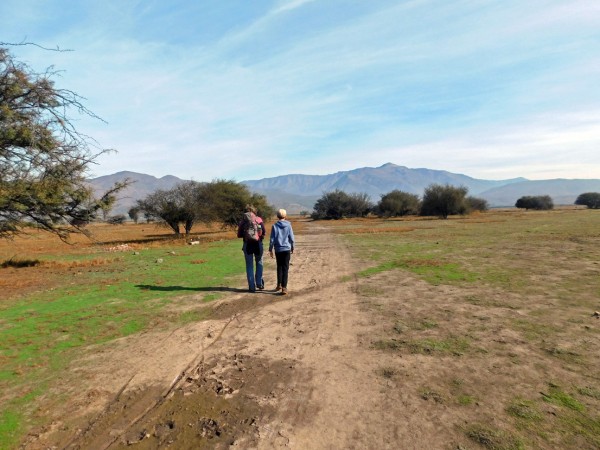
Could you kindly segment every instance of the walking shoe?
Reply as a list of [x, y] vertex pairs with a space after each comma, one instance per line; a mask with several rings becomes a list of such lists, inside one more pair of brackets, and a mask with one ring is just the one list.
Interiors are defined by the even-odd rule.
[[282, 288], [281, 295], [287, 295], [288, 293], [288, 292], [287, 288]]
[[282, 289], [280, 285], [277, 285], [275, 289], [275, 291], [280, 291]]
[[251, 293], [255, 293], [256, 291], [256, 289], [249, 289], [250, 294]]
[[264, 290], [264, 286], [258, 286], [257, 289], [260, 290]]

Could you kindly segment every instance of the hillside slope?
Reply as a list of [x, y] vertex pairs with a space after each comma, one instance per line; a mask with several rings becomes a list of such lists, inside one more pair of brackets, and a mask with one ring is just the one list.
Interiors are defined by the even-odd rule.
[[[467, 187], [470, 195], [481, 197], [487, 200], [492, 207], [501, 206], [513, 206], [517, 199], [525, 195], [550, 195], [556, 204], [572, 204], [578, 195], [584, 192], [600, 192], [600, 179], [578, 179], [528, 180], [524, 178], [518, 178], [503, 180], [484, 180], [440, 170], [435, 170], [423, 168], [413, 169], [389, 163], [378, 167], [366, 167], [324, 175], [291, 174], [256, 180], [241, 181], [252, 191], [265, 195], [271, 204], [278, 208], [283, 207], [293, 214], [303, 211], [311, 211], [317, 199], [325, 193], [338, 189], [350, 193], [367, 193], [373, 201], [378, 201], [381, 195], [396, 189], [422, 196], [425, 188], [433, 183]], [[95, 178], [89, 181], [96, 193], [100, 194], [116, 182], [128, 178], [135, 182], [121, 193], [112, 214], [127, 214], [128, 209], [138, 200], [159, 189], [168, 189], [185, 180], [170, 175], [159, 178], [149, 175], [127, 171], [123, 171], [112, 175]]]

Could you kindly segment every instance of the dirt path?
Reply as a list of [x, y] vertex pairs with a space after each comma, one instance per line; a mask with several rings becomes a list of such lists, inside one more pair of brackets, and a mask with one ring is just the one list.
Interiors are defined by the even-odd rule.
[[[25, 448], [120, 448], [135, 444], [135, 448], [228, 448], [394, 448], [398, 435], [395, 425], [384, 426], [386, 395], [381, 378], [374, 376], [380, 365], [367, 345], [361, 345], [361, 336], [368, 334], [372, 325], [361, 311], [353, 275], [356, 271], [348, 251], [336, 236], [311, 224], [310, 230], [299, 237], [290, 272], [290, 295], [282, 297], [269, 290], [255, 294], [237, 294], [219, 302], [214, 308], [221, 319], [192, 324], [169, 334], [151, 333], [123, 339], [93, 354], [72, 369], [72, 379], [64, 381], [71, 387], [66, 404], [56, 405], [56, 420], [52, 427], [30, 438]], [[266, 265], [268, 290], [274, 284], [274, 263]]]

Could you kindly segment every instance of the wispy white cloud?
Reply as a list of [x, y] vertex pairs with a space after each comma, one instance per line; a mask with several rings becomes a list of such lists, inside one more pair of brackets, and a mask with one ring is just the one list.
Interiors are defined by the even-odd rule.
[[[86, 3], [60, 18], [65, 2], [54, 0], [36, 3], [37, 10], [22, 2], [7, 1], [9, 6], [0, 6], [0, 17], [10, 8], [26, 27], [36, 31], [30, 39], [77, 49], [72, 53], [60, 54], [18, 49], [39, 67], [52, 63], [67, 70], [59, 82], [87, 97], [89, 107], [108, 121], [109, 125], [82, 120], [82, 130], [120, 153], [102, 157], [96, 175], [127, 169], [159, 175], [171, 174], [194, 179], [226, 178], [247, 179], [293, 172], [322, 173], [387, 162], [463, 172], [473, 176], [539, 178], [551, 173], [600, 178], [597, 150], [599, 117], [590, 112], [600, 103], [600, 93], [595, 86], [600, 70], [600, 8], [584, 0], [565, 3], [552, 0], [492, 2], [421, 0], [403, 2], [385, 1], [368, 3], [303, 0], [257, 2], [253, 9], [238, 5], [177, 2], [167, 9], [164, 4], [134, 1]], [[0, 18], [0, 26], [12, 38], [23, 31]], [[563, 157], [577, 154], [581, 164]]]

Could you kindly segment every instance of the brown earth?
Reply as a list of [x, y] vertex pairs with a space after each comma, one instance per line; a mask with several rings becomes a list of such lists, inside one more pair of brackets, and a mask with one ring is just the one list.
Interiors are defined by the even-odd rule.
[[[290, 296], [280, 296], [268, 288], [274, 287], [274, 263], [266, 261], [267, 291], [255, 293], [233, 293], [207, 307], [213, 308], [213, 319], [187, 325], [169, 333], [147, 332], [94, 348], [74, 364], [59, 387], [64, 401], [41, 413], [55, 418], [51, 426], [30, 434], [23, 448], [118, 449], [286, 448], [297, 449], [479, 449], [472, 423], [489, 425], [498, 430], [515, 429], [503, 411], [515, 396], [525, 398], [549, 388], [546, 381], [576, 377], [560, 365], [547, 365], [543, 352], [533, 351], [522, 335], [501, 324], [525, 317], [523, 298], [484, 287], [432, 286], [406, 271], [389, 271], [367, 279], [355, 277], [359, 268], [343, 238], [327, 228], [308, 222], [308, 232], [300, 235], [290, 271]], [[401, 337], [421, 323], [420, 334], [434, 338], [436, 334], [454, 337], [456, 346], [433, 357], [426, 351], [393, 351], [411, 342], [388, 337], [393, 327]], [[594, 448], [574, 435], [569, 448]], [[552, 441], [535, 440], [533, 448], [555, 448]], [[586, 336], [586, 345], [598, 345], [598, 333]], [[462, 347], [460, 337], [467, 336], [474, 344]], [[552, 414], [554, 406], [549, 402], [542, 414]], [[509, 433], [501, 448], [512, 448]], [[590, 374], [591, 383], [597, 383], [597, 375]], [[591, 327], [599, 326], [586, 317]]]

